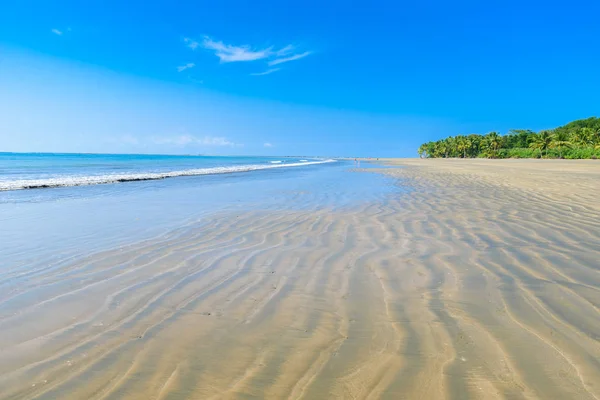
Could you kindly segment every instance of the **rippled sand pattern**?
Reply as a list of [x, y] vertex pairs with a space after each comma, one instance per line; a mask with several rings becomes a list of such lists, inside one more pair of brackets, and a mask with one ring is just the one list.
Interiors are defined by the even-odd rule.
[[249, 398], [358, 399], [600, 399], [600, 164], [544, 163], [444, 162], [401, 161], [410, 167], [382, 170], [413, 190], [344, 210], [252, 212], [216, 215], [201, 225], [186, 227], [159, 239], [49, 265], [40, 264], [28, 270], [5, 268], [0, 276], [0, 399], [245, 399]]

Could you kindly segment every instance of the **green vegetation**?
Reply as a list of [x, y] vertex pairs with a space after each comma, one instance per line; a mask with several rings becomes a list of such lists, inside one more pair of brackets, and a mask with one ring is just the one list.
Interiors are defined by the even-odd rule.
[[438, 141], [425, 143], [419, 147], [418, 152], [421, 157], [434, 158], [539, 158], [596, 159], [600, 158], [600, 118], [592, 117], [591, 118], [574, 121], [566, 125], [550, 130], [543, 130], [537, 133], [530, 130], [511, 130], [507, 135], [501, 135], [496, 132], [491, 132], [485, 135], [474, 134], [449, 137]]

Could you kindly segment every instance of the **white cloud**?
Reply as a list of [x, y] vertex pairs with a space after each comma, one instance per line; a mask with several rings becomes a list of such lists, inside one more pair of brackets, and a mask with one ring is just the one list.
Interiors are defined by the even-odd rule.
[[263, 72], [257, 73], [252, 73], [249, 75], [256, 76], [261, 76], [270, 74], [280, 70], [280, 68], [272, 68]]
[[263, 60], [267, 60], [270, 66], [301, 59], [313, 53], [308, 51], [294, 55], [295, 46], [291, 45], [287, 45], [279, 49], [275, 49], [273, 46], [260, 48], [249, 45], [232, 45], [219, 41], [215, 40], [206, 35], [200, 42], [191, 38], [183, 38], [186, 45], [194, 50], [200, 47], [212, 51], [219, 59], [221, 63], [240, 62], [245, 62]]
[[212, 146], [221, 146], [238, 147], [242, 145], [230, 141], [224, 137], [216, 137], [210, 136], [198, 137], [184, 133], [183, 135], [167, 137], [155, 137], [151, 139], [154, 144], [164, 145], [185, 146], [191, 145]]
[[293, 55], [288, 57], [276, 59], [268, 62], [268, 65], [271, 66], [300, 59], [312, 54], [312, 52], [308, 51], [306, 51], [306, 52], [298, 54]]
[[278, 51], [276, 53], [277, 56], [282, 56], [286, 55], [290, 53], [294, 50], [295, 47], [292, 45], [288, 45]]
[[263, 59], [270, 57], [273, 53], [272, 47], [261, 49], [252, 49], [252, 47], [248, 45], [234, 46], [225, 44], [221, 41], [214, 41], [209, 37], [205, 37], [202, 43], [202, 47], [209, 50], [213, 50], [222, 63], [246, 61], [253, 61]]
[[55, 34], [61, 36], [59, 35], [63, 35], [63, 32], [57, 29], [52, 29], [51, 32]]
[[184, 41], [188, 47], [189, 47], [193, 50], [200, 46], [200, 43], [190, 38], [184, 38]]
[[195, 67], [195, 63], [187, 63], [187, 64], [180, 66], [177, 67], [177, 71], [180, 72], [181, 72], [187, 69]]
[[210, 137], [206, 136], [197, 141], [198, 143], [199, 144], [213, 146], [238, 146], [238, 144], [232, 142], [223, 137]]
[[265, 142], [263, 146], [267, 148], [269, 148], [273, 147], [273, 144], [272, 144], [268, 142]]

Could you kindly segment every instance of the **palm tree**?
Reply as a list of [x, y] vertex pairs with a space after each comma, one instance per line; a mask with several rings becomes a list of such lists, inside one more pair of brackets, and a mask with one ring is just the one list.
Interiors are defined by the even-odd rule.
[[552, 139], [552, 131], [548, 130], [542, 130], [538, 134], [534, 136], [532, 143], [530, 145], [531, 148], [540, 149], [540, 155], [542, 155], [545, 150], [547, 156], [547, 150], [551, 147]]
[[455, 154], [456, 143], [456, 139], [453, 137], [451, 136], [446, 139], [446, 149], [445, 156], [447, 159], [449, 155], [453, 155], [454, 152]]
[[489, 132], [485, 137], [485, 143], [487, 148], [492, 152], [487, 155], [491, 155], [493, 159], [494, 158], [495, 158], [497, 151], [500, 147], [501, 143], [501, 139], [500, 135], [496, 132]]
[[435, 144], [434, 142], [429, 142], [422, 144], [418, 149], [418, 153], [421, 159], [422, 158], [427, 158], [432, 156], [434, 152]]
[[429, 157], [435, 156], [436, 143], [434, 142], [428, 142], [426, 146], [426, 152], [427, 152], [426, 156]]
[[575, 129], [571, 134], [571, 138], [572, 142], [581, 147], [588, 147], [593, 145], [594, 141], [594, 130], [588, 127], [584, 127], [579, 129]]
[[593, 133], [592, 136], [592, 142], [596, 145], [600, 145], [600, 127], [597, 127]]
[[470, 154], [470, 152], [473, 146], [473, 141], [468, 137], [464, 137], [464, 158], [467, 158], [467, 152], [468, 150]]
[[538, 139], [538, 134], [534, 134], [531, 139], [531, 141], [529, 144], [529, 148], [534, 149], [539, 149], [540, 153], [540, 159], [542, 156], [541, 142]]
[[467, 145], [466, 138], [462, 137], [464, 136], [460, 136], [456, 138], [456, 147], [458, 151], [459, 152], [460, 152], [462, 157], [465, 158], [466, 158], [466, 151], [468, 147]]
[[447, 144], [445, 140], [441, 140], [441, 141], [436, 142], [435, 147], [435, 151], [436, 157], [446, 157], [447, 155]]
[[562, 149], [566, 147], [567, 148], [571, 147], [571, 143], [569, 140], [569, 136], [567, 132], [563, 131], [556, 131], [552, 136], [552, 142], [550, 143], [550, 147], [557, 148], [559, 151], [559, 158], [563, 159], [562, 158]]
[[469, 150], [470, 154], [471, 157], [475, 157], [480, 153], [482, 145], [482, 135], [472, 134], [467, 138], [469, 138], [470, 146]]

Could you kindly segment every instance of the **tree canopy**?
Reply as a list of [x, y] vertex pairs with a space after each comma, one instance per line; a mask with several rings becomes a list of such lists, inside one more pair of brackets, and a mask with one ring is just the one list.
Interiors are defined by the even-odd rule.
[[507, 134], [502, 135], [497, 132], [492, 132], [485, 134], [474, 134], [451, 136], [443, 139], [422, 144], [417, 151], [421, 158], [435, 158], [565, 158], [569, 159], [600, 158], [600, 118], [595, 117], [577, 120], [557, 128], [535, 132], [531, 130], [517, 129], [510, 130]]

